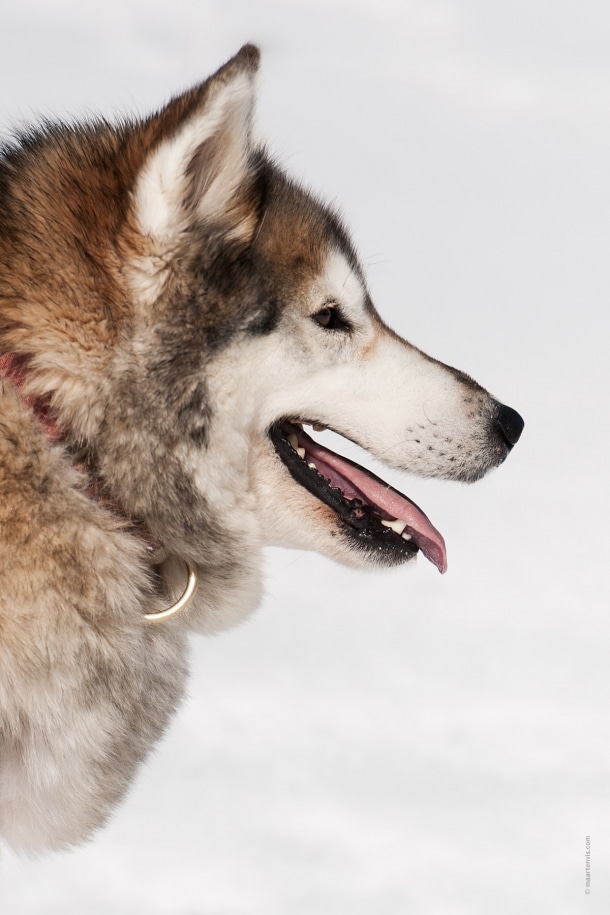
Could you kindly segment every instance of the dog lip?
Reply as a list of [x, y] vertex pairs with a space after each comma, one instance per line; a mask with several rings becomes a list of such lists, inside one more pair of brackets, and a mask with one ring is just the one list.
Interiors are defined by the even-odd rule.
[[[398, 547], [405, 553], [422, 552], [443, 574], [447, 568], [446, 548], [442, 535], [431, 523], [425, 514], [412, 500], [360, 465], [323, 447], [304, 432], [300, 422], [285, 420], [274, 424], [268, 432], [276, 450], [295, 480], [331, 507], [347, 525], [370, 535], [373, 529], [376, 540], [381, 540], [388, 546]], [[386, 524], [397, 519], [405, 524], [402, 534]], [[297, 439], [300, 455], [287, 439]], [[309, 425], [322, 425], [308, 420], [302, 420]]]

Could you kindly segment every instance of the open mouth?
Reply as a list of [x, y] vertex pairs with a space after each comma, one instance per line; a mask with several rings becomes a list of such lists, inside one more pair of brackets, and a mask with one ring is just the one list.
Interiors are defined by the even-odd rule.
[[[443, 573], [447, 570], [446, 548], [442, 535], [436, 530], [427, 517], [414, 502], [372, 473], [359, 465], [325, 448], [305, 433], [300, 422], [286, 420], [274, 424], [268, 433], [277, 453], [295, 481], [332, 509], [341, 521], [345, 532], [357, 539], [362, 546], [383, 551], [398, 562], [409, 558], [419, 551]], [[307, 422], [315, 429], [327, 428], [312, 422]]]

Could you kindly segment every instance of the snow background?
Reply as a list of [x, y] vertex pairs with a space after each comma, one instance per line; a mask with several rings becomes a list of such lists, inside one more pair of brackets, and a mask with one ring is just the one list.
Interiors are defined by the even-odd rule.
[[[3, 130], [39, 115], [146, 112], [177, 91], [207, 76], [249, 39], [263, 48], [258, 131], [291, 172], [341, 207], [362, 253], [376, 305], [395, 329], [432, 355], [467, 371], [527, 419], [524, 437], [505, 466], [474, 487], [402, 478], [399, 483], [429, 514], [448, 540], [449, 573], [443, 578], [426, 562], [386, 574], [349, 572], [319, 557], [282, 551], [269, 552], [266, 602], [251, 622], [220, 637], [193, 642], [191, 697], [112, 822], [90, 844], [71, 853], [22, 862], [5, 849], [0, 857], [0, 912], [5, 915], [401, 915], [608, 912], [610, 904], [610, 762], [607, 534], [609, 202], [610, 106], [610, 6], [600, 0], [516, 0], [503, 4], [474, 0], [196, 0], [22, 1], [0, 9], [0, 124]], [[585, 835], [591, 835], [592, 893], [585, 897]]]

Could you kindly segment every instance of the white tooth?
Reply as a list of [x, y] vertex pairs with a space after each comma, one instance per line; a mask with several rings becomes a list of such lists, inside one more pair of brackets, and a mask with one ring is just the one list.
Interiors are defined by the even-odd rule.
[[305, 454], [306, 454], [305, 448], [299, 447], [297, 447], [296, 450], [298, 455], [303, 459], [305, 458]]
[[317, 470], [317, 469], [314, 463], [308, 463], [308, 467], [312, 469]]
[[402, 539], [404, 539], [408, 541], [412, 539], [412, 535], [406, 533], [402, 533], [401, 535]]
[[[381, 521], [382, 525], [392, 529], [398, 534], [402, 535], [405, 528], [406, 528], [407, 524], [406, 522], [399, 519], [396, 519], [389, 521], [382, 519]], [[409, 535], [406, 536], [410, 539]]]
[[298, 440], [297, 436], [293, 433], [287, 436], [287, 438], [294, 450], [298, 450]]

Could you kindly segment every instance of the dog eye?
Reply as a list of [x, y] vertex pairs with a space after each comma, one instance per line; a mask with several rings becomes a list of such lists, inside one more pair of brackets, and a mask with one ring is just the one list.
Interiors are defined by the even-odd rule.
[[336, 307], [326, 306], [312, 316], [312, 319], [323, 328], [329, 330], [350, 330], [350, 325], [343, 318], [339, 311]]

